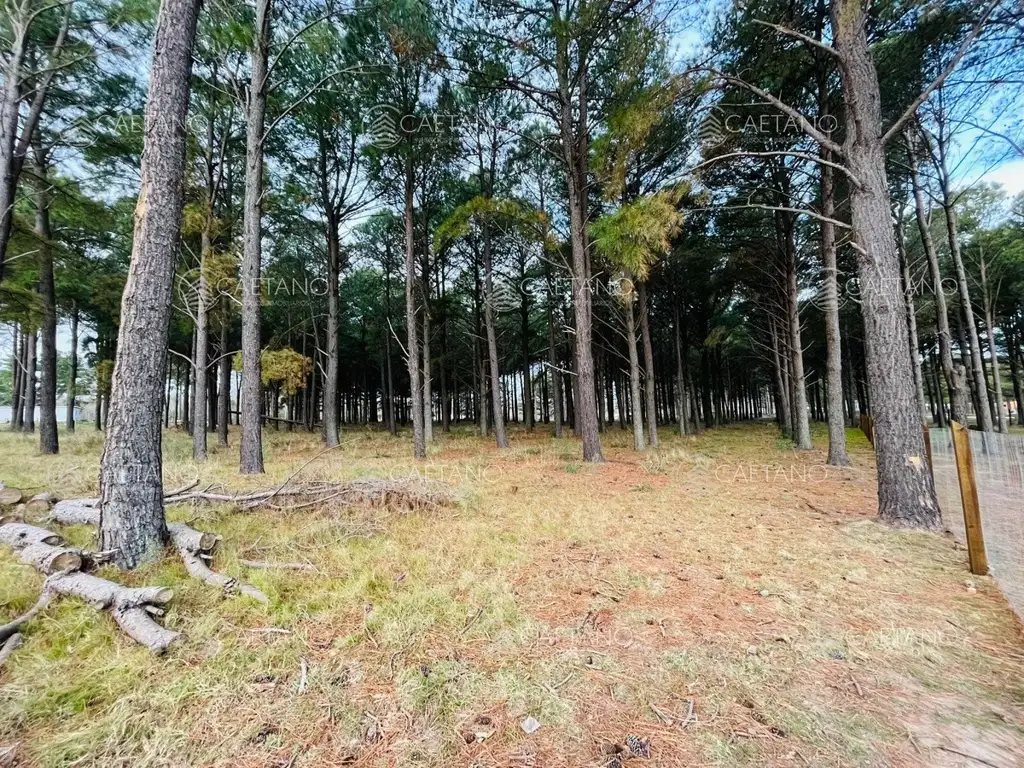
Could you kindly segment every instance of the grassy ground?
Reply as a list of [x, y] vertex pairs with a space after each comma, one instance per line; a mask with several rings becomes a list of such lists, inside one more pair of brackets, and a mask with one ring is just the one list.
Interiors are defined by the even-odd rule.
[[[55, 605], [27, 629], [26, 642], [0, 674], [0, 745], [20, 742], [24, 764], [47, 766], [616, 766], [613, 748], [629, 734], [651, 739], [651, 766], [1014, 766], [1024, 761], [1024, 659], [1021, 628], [989, 578], [969, 577], [965, 555], [948, 536], [892, 531], [873, 522], [873, 456], [860, 432], [849, 431], [855, 469], [824, 468], [824, 433], [814, 435], [819, 450], [797, 455], [766, 425], [717, 429], [695, 439], [663, 435], [662, 449], [637, 456], [625, 431], [605, 434], [607, 464], [583, 465], [575, 442], [513, 431], [513, 449], [503, 453], [465, 430], [439, 436], [423, 466], [411, 462], [408, 441], [369, 431], [348, 431], [343, 446], [306, 467], [303, 477], [335, 479], [417, 474], [452, 485], [459, 503], [428, 514], [336, 509], [242, 512], [227, 507], [173, 507], [169, 514], [225, 536], [215, 567], [250, 581], [271, 596], [270, 606], [220, 594], [188, 578], [174, 558], [117, 580], [173, 586], [177, 594], [164, 622], [186, 635], [165, 657], [155, 658], [126, 640], [107, 616], [69, 600]], [[63, 440], [60, 458], [38, 457], [33, 439], [0, 433], [0, 478], [9, 485], [54, 490], [64, 497], [95, 494], [101, 438], [87, 427]], [[267, 477], [254, 480], [236, 476], [237, 449], [215, 454], [206, 466], [194, 465], [184, 435], [166, 435], [165, 486], [181, 486], [197, 475], [238, 489], [279, 483], [321, 449], [311, 435], [267, 433]], [[0, 552], [0, 623], [32, 605], [42, 579], [7, 553]], [[245, 569], [238, 558], [313, 563], [317, 572]], [[86, 545], [91, 529], [67, 530], [70, 539]], [[519, 725], [530, 715], [542, 726], [530, 736]]]

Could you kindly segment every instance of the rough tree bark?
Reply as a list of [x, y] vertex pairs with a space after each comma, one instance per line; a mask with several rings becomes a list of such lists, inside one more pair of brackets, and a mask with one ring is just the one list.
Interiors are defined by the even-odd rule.
[[924, 440], [914, 391], [907, 326], [900, 287], [901, 277], [891, 222], [890, 197], [886, 174], [879, 85], [866, 34], [863, 0], [835, 0], [832, 6], [832, 29], [841, 70], [846, 116], [845, 160], [856, 182], [851, 185], [851, 214], [857, 245], [868, 376], [875, 428], [880, 518], [892, 524], [937, 529], [942, 523], [930, 473], [924, 459]]
[[34, 197], [35, 209], [35, 234], [38, 240], [39, 268], [39, 290], [43, 308], [43, 317], [40, 332], [41, 339], [40, 414], [39, 444], [41, 454], [57, 454], [59, 450], [56, 410], [57, 380], [57, 316], [54, 277], [54, 261], [52, 252], [46, 153], [36, 142], [33, 148]]
[[66, 427], [69, 432], [75, 432], [75, 413], [77, 390], [78, 355], [79, 333], [79, 312], [77, 304], [73, 303], [71, 313], [70, 342], [71, 346], [69, 379], [67, 389]]
[[[927, 210], [920, 178], [918, 157], [914, 135], [909, 130], [903, 133], [907, 144], [911, 183], [915, 201], [915, 213], [919, 231], [928, 264], [934, 297], [937, 331], [941, 366], [949, 390], [952, 409], [952, 419], [966, 425], [968, 420], [967, 405], [967, 393], [960, 386], [960, 379], [956, 376], [954, 368], [948, 310], [939, 260], [932, 236], [927, 214]], [[940, 388], [938, 398], [941, 407], [942, 396]]]
[[976, 414], [980, 428], [985, 432], [993, 432], [992, 414], [988, 407], [987, 398], [988, 390], [981, 350], [966, 271], [961, 252], [957, 215], [951, 187], [951, 180], [948, 168], [946, 139], [940, 136], [939, 145], [939, 159], [942, 200], [951, 255], [956, 273], [964, 322], [969, 335], [971, 363], [970, 367], [977, 398]]
[[633, 431], [634, 445], [634, 450], [642, 452], [645, 448], [645, 441], [641, 401], [641, 390], [634, 310], [633, 305], [633, 295], [631, 291], [626, 298], [622, 310], [624, 314], [625, 335], [627, 344], [629, 363], [630, 394], [632, 409], [631, 419]]
[[[820, 166], [822, 209], [823, 219], [820, 223], [824, 277], [827, 394], [827, 411], [829, 438], [828, 465], [848, 467], [851, 463], [846, 447], [845, 422], [843, 408], [842, 362], [838, 291], [837, 251], [834, 225], [830, 220], [835, 218], [833, 167], [824, 164]], [[822, 148], [823, 160], [831, 161], [829, 150]]]
[[25, 359], [25, 368], [23, 376], [23, 387], [22, 402], [24, 413], [22, 424], [22, 432], [31, 433], [35, 431], [35, 413], [37, 393], [36, 379], [37, 373], [37, 359], [38, 331], [34, 329], [29, 332], [26, 346]]
[[603, 462], [600, 439], [596, 399], [595, 376], [592, 342], [592, 288], [587, 223], [589, 129], [587, 113], [587, 71], [582, 67], [577, 77], [569, 78], [569, 54], [564, 36], [559, 35], [556, 56], [557, 86], [559, 109], [559, 127], [568, 193], [573, 305], [575, 325], [575, 380], [573, 390], [573, 430], [583, 441], [583, 460], [590, 462]]
[[414, 185], [415, 181], [411, 148], [406, 147], [405, 164], [404, 211], [405, 239], [405, 296], [407, 343], [407, 367], [410, 379], [411, 411], [413, 426], [413, 456], [418, 459], [426, 459], [426, 450], [423, 420], [423, 403], [421, 392], [419, 348], [415, 293], [416, 273], [414, 220]]
[[100, 476], [101, 517], [100, 530], [101, 549], [114, 551], [114, 562], [122, 568], [131, 568], [157, 557], [167, 537], [163, 503], [161, 428], [162, 384], [166, 373], [168, 330], [172, 287], [182, 212], [187, 110], [189, 101], [192, 57], [200, 0], [164, 0], [159, 13], [145, 117], [145, 137], [141, 166], [141, 189], [135, 212], [133, 248], [121, 309], [121, 322], [111, 390]]
[[496, 442], [499, 448], [508, 448], [504, 411], [494, 316], [494, 294], [491, 240], [489, 223], [485, 220], [482, 225], [483, 253], [485, 294], [484, 303], [484, 320], [487, 342], [489, 368], [493, 401], [494, 427]]
[[638, 310], [640, 318], [640, 327], [644, 356], [644, 390], [647, 415], [648, 437], [650, 446], [656, 448], [658, 444], [656, 401], [655, 396], [655, 378], [653, 352], [651, 336], [647, 287], [646, 280], [638, 284]]
[[241, 430], [240, 453], [240, 473], [245, 474], [263, 473], [262, 426], [262, 411], [260, 282], [262, 254], [262, 218], [265, 124], [268, 80], [268, 64], [273, 0], [257, 0], [253, 44], [251, 55], [251, 76], [246, 114], [246, 163], [243, 226], [243, 256], [241, 270], [243, 289], [242, 328], [242, 372], [240, 412]]

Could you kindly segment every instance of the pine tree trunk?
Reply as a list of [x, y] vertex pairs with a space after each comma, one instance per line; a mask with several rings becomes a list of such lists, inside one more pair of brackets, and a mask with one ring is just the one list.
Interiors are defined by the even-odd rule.
[[323, 386], [324, 396], [324, 431], [325, 443], [329, 448], [339, 445], [339, 415], [337, 411], [339, 375], [339, 299], [340, 245], [337, 228], [332, 218], [328, 217], [326, 224], [327, 232], [327, 306], [326, 345], [327, 363]]
[[645, 441], [641, 402], [641, 390], [638, 353], [632, 295], [630, 295], [623, 309], [625, 330], [630, 370], [630, 396], [632, 407], [632, 423], [634, 443], [634, 450], [642, 452], [645, 448]]
[[[584, 70], [571, 84], [569, 74], [569, 55], [564, 41], [560, 39], [556, 60], [559, 100], [559, 126], [567, 173], [573, 304], [575, 327], [575, 377], [572, 415], [574, 433], [583, 440], [583, 461], [603, 462], [600, 439], [596, 400], [594, 362], [592, 344], [592, 293], [590, 259], [587, 228], [588, 208], [588, 179], [589, 127], [587, 121], [587, 75]], [[579, 104], [578, 115], [574, 115], [573, 102]]]
[[166, 370], [171, 297], [182, 210], [186, 130], [192, 55], [200, 3], [196, 0], [164, 0], [160, 7], [145, 118], [146, 129], [141, 168], [141, 187], [136, 211], [132, 254], [122, 302], [120, 328], [112, 382], [100, 476], [101, 519], [99, 529], [101, 549], [114, 551], [114, 561], [120, 568], [133, 568], [158, 556], [167, 537], [163, 503], [161, 430], [162, 386]]
[[31, 433], [35, 432], [35, 413], [37, 393], [36, 379], [37, 373], [37, 360], [38, 332], [34, 328], [29, 334], [26, 349], [26, 356], [25, 373], [23, 381], [23, 394], [22, 398], [24, 410], [24, 414], [22, 426], [22, 432]]
[[923, 377], [919, 348], [919, 341], [916, 308], [914, 298], [914, 289], [904, 242], [902, 212], [897, 217], [896, 234], [897, 253], [901, 264], [902, 276], [902, 287], [904, 292], [911, 352], [913, 367], [914, 381], [917, 392], [920, 409], [923, 418], [925, 414], [925, 401]]
[[24, 335], [19, 323], [15, 323], [13, 327], [12, 358], [11, 362], [12, 374], [12, 413], [10, 427], [12, 431], [20, 431], [22, 424], [22, 383], [24, 359]]
[[795, 222], [792, 215], [784, 213], [779, 215], [781, 221], [782, 243], [786, 257], [786, 299], [791, 375], [790, 385], [792, 410], [791, 409], [793, 442], [797, 450], [809, 450], [813, 448], [810, 435], [809, 414], [805, 376], [799, 309], [799, 297], [797, 279], [797, 258], [795, 238]]
[[[917, 154], [912, 134], [908, 131], [904, 133], [908, 146], [908, 154], [911, 181], [915, 202], [915, 214], [922, 243], [928, 263], [934, 296], [937, 331], [941, 365], [950, 395], [952, 410], [952, 419], [966, 425], [968, 421], [967, 404], [967, 393], [957, 387], [958, 378], [955, 374], [952, 353], [952, 337], [949, 324], [949, 318], [943, 281], [938, 256], [931, 233], [923, 191], [921, 186]], [[941, 406], [942, 398], [940, 389], [938, 398]]]
[[221, 321], [219, 349], [220, 358], [218, 362], [219, 380], [217, 404], [217, 425], [218, 445], [221, 449], [229, 446], [228, 435], [230, 420], [231, 388], [231, 373], [232, 357], [228, 352], [229, 339], [228, 334], [228, 321], [226, 317]]
[[835, 45], [840, 58], [847, 119], [845, 153], [848, 167], [859, 182], [851, 187], [851, 217], [857, 244], [868, 375], [875, 432], [880, 517], [891, 524], [936, 529], [942, 524], [931, 476], [924, 458], [924, 439], [916, 401], [904, 304], [899, 288], [901, 279], [891, 223], [891, 203], [886, 175], [884, 146], [881, 140], [881, 108], [878, 81], [866, 36], [863, 0], [833, 0], [832, 17]]
[[677, 379], [676, 385], [677, 397], [676, 407], [677, 411], [678, 431], [681, 436], [685, 436], [688, 431], [686, 414], [688, 406], [687, 390], [685, 372], [685, 365], [683, 347], [683, 333], [681, 325], [681, 314], [677, 299], [674, 303], [673, 311], [674, 315], [674, 330], [675, 352], [677, 367], [676, 375]]
[[520, 313], [521, 338], [523, 363], [522, 372], [524, 383], [523, 401], [524, 407], [524, 422], [527, 430], [532, 431], [535, 426], [534, 399], [531, 372], [529, 311], [528, 295], [524, 287], [526, 278], [525, 269], [520, 273], [523, 281], [520, 287], [521, 294]]
[[262, 253], [262, 217], [264, 149], [269, 47], [271, 32], [272, 0], [257, 0], [253, 44], [251, 55], [251, 75], [246, 114], [246, 161], [243, 224], [243, 252], [241, 275], [243, 285], [241, 401], [239, 405], [241, 426], [240, 457], [240, 473], [245, 474], [258, 474], [264, 471], [262, 443], [261, 316], [260, 312]]
[[495, 440], [499, 448], [508, 448], [502, 392], [501, 379], [494, 321], [494, 298], [493, 271], [490, 230], [489, 225], [485, 220], [482, 227], [484, 275], [485, 296], [483, 304], [484, 320], [487, 342], [489, 369], [492, 387]]
[[[846, 428], [843, 407], [842, 363], [838, 292], [838, 277], [835, 227], [831, 222], [823, 219], [821, 223], [822, 252], [824, 272], [827, 397], [829, 444], [827, 463], [834, 466], [849, 466], [851, 462], [846, 447]], [[820, 167], [821, 181], [822, 215], [829, 220], [835, 217], [833, 170], [828, 164]], [[831, 162], [830, 152], [823, 148], [822, 155], [825, 160]]]
[[1016, 425], [1024, 425], [1024, 388], [1022, 384], [1019, 360], [1018, 337], [1013, 328], [1013, 317], [1007, 323], [1005, 336], [1008, 358], [1016, 404]]
[[[559, 370], [558, 350], [556, 341], [554, 309], [549, 305], [548, 310], [549, 352], [549, 368], [548, 375], [551, 381], [551, 406], [554, 437], [559, 439], [563, 438], [562, 392], [561, 383], [561, 374]], [[553, 293], [549, 297], [549, 301], [553, 302]]]
[[1003, 395], [997, 343], [995, 337], [995, 326], [991, 295], [987, 277], [987, 268], [984, 255], [982, 253], [979, 260], [981, 284], [983, 295], [983, 305], [986, 330], [993, 376], [994, 403], [999, 431], [1004, 434], [1008, 432], [1009, 427]]
[[40, 331], [41, 340], [40, 381], [40, 453], [45, 454], [57, 454], [59, 450], [56, 409], [57, 381], [57, 318], [54, 276], [54, 268], [49, 211], [48, 181], [45, 152], [38, 146], [33, 147], [35, 184], [35, 234], [39, 242], [39, 289], [43, 310], [43, 319]]
[[431, 342], [430, 292], [427, 266], [424, 262], [423, 267], [422, 292], [423, 296], [422, 347], [423, 430], [425, 443], [433, 443], [433, 408]]
[[79, 313], [77, 305], [73, 303], [71, 315], [71, 345], [69, 378], [67, 386], [66, 427], [69, 432], [75, 432], [75, 412], [77, 392], [78, 355], [79, 333]]
[[211, 229], [212, 225], [212, 211], [208, 208], [201, 239], [195, 334], [194, 375], [193, 411], [191, 415], [193, 459], [197, 461], [205, 461], [207, 457], [207, 375], [209, 336], [209, 288], [206, 273], [212, 249]]
[[650, 329], [649, 311], [646, 280], [638, 284], [638, 310], [640, 317], [640, 326], [644, 355], [644, 390], [647, 415], [647, 420], [649, 443], [651, 447], [658, 447], [657, 418], [655, 388], [656, 384], [655, 380], [653, 350]]
[[420, 357], [415, 295], [416, 273], [414, 224], [414, 176], [411, 149], [407, 147], [405, 163], [404, 213], [405, 235], [405, 297], [407, 340], [407, 364], [410, 382], [411, 402], [411, 413], [413, 425], [413, 452], [416, 459], [424, 459], [426, 455], [420, 375]]
[[950, 177], [947, 168], [945, 142], [940, 140], [939, 144], [940, 176], [947, 233], [950, 248], [950, 253], [955, 269], [963, 314], [970, 345], [971, 363], [970, 367], [976, 396], [976, 413], [980, 429], [984, 432], [993, 432], [993, 427], [991, 411], [986, 407], [986, 394], [988, 390], [981, 350], [966, 271], [961, 253], [956, 210], [953, 203]]

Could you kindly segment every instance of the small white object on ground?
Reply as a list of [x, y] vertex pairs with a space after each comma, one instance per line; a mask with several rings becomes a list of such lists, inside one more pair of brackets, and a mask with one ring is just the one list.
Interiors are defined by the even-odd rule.
[[540, 722], [531, 716], [525, 719], [521, 724], [522, 729], [527, 735], [532, 734], [538, 730], [541, 726]]

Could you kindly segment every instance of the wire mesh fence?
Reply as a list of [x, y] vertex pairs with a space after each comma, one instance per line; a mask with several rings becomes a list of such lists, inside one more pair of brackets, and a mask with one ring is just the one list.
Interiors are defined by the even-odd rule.
[[[1018, 616], [1024, 617], [1024, 434], [984, 433], [970, 429], [968, 433], [974, 466], [974, 479], [977, 491], [989, 569]], [[944, 523], [959, 542], [966, 544], [963, 508], [952, 429], [930, 429], [931, 452], [936, 490]]]

